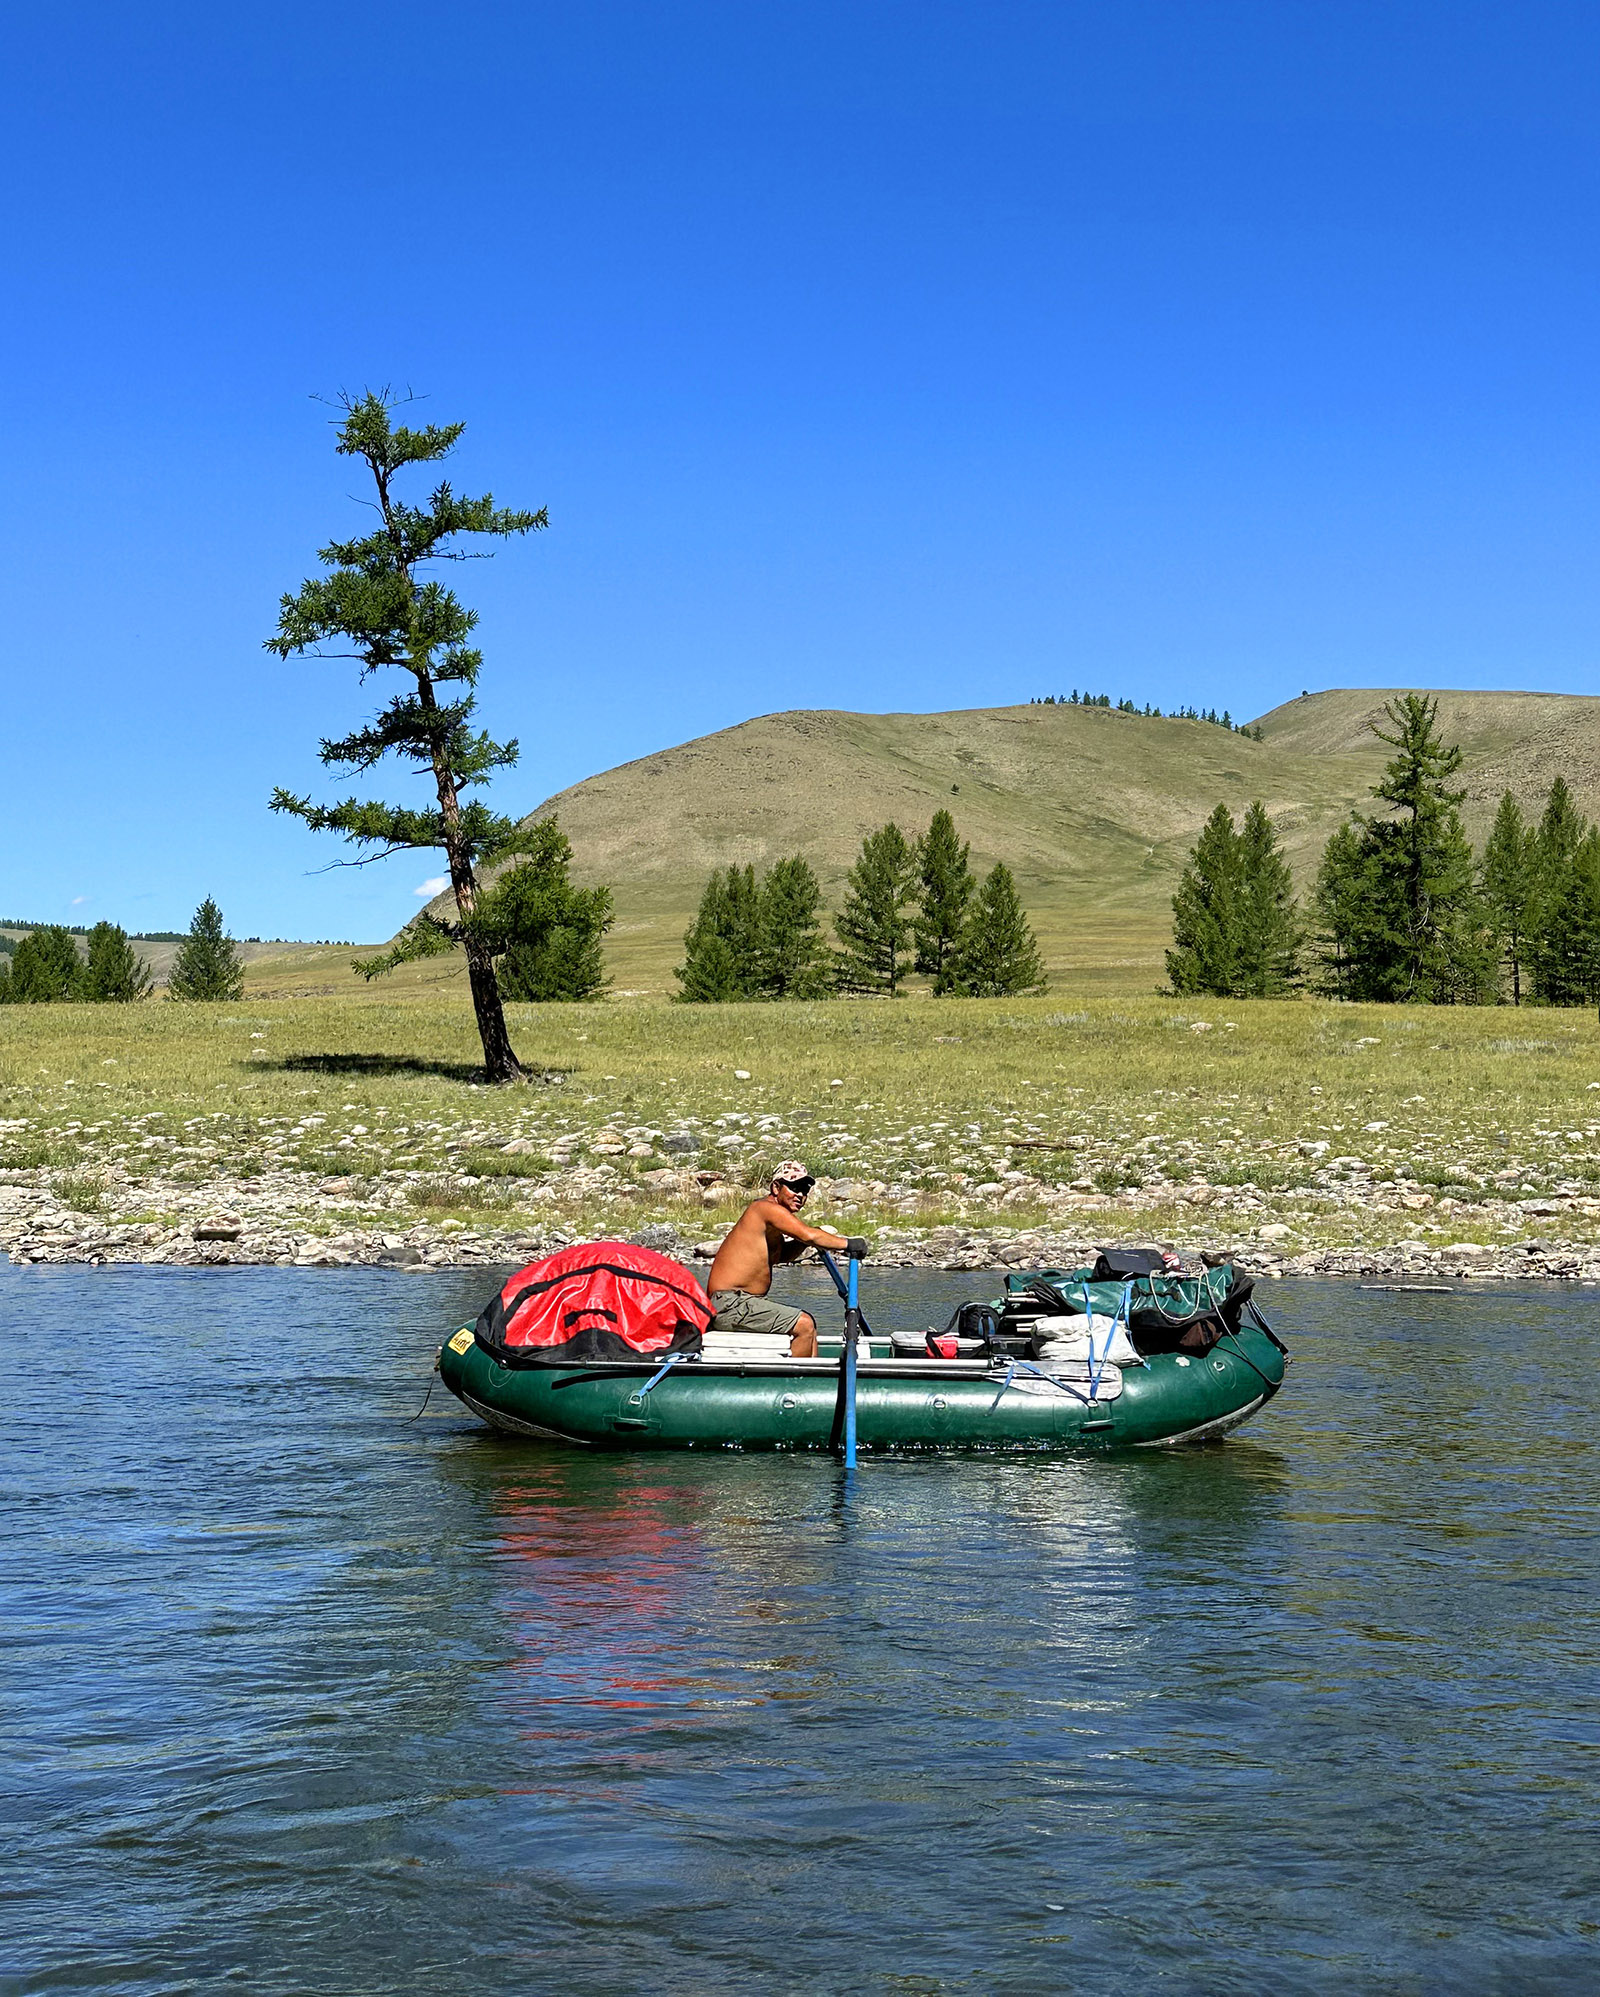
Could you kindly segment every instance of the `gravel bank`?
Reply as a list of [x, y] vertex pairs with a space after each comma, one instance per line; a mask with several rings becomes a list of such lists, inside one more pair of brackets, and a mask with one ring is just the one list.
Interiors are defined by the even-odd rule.
[[[746, 1195], [688, 1173], [652, 1173], [669, 1184], [624, 1186], [612, 1168], [579, 1168], [550, 1190], [550, 1220], [478, 1221], [425, 1218], [374, 1182], [281, 1172], [244, 1180], [138, 1185], [134, 1210], [88, 1214], [64, 1202], [50, 1172], [0, 1172], [0, 1246], [13, 1264], [98, 1264], [446, 1267], [518, 1264], [579, 1238], [626, 1238], [704, 1264]], [[1418, 1284], [1469, 1279], [1600, 1281], [1600, 1243], [1550, 1234], [1500, 1243], [1409, 1238], [1385, 1245], [1316, 1244], [1298, 1240], [1295, 1223], [1260, 1216], [1266, 1209], [1249, 1200], [1207, 1203], [1179, 1213], [1131, 1193], [1090, 1213], [1059, 1212], [1040, 1224], [1017, 1226], [1000, 1220], [923, 1227], [888, 1222], [873, 1187], [841, 1179], [820, 1185], [818, 1218], [870, 1231], [878, 1265], [966, 1270], [1079, 1264], [1107, 1242], [1159, 1239], [1186, 1252], [1222, 1252], [1263, 1277], [1330, 1276]], [[1594, 1201], [1546, 1202], [1546, 1217], [1588, 1223]], [[1364, 1211], [1376, 1230], [1390, 1211], [1368, 1198]], [[1480, 1228], [1501, 1218], [1479, 1204], [1470, 1213]], [[683, 1206], [699, 1205], [700, 1213], [685, 1221]], [[678, 1210], [651, 1217], [653, 1203]], [[1028, 1188], [1043, 1202], [1048, 1188]]]

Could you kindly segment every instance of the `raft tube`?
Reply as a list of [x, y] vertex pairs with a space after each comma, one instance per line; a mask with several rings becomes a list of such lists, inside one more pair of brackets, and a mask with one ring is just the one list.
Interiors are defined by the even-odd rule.
[[[1246, 1322], [1203, 1354], [1164, 1353], [1125, 1367], [1105, 1366], [1092, 1381], [1085, 1369], [1048, 1371], [1024, 1362], [898, 1358], [883, 1345], [870, 1357], [864, 1340], [858, 1365], [856, 1432], [862, 1453], [973, 1450], [1071, 1452], [1198, 1443], [1221, 1436], [1251, 1417], [1279, 1391], [1289, 1362], [1286, 1350], [1265, 1327]], [[438, 1366], [444, 1383], [469, 1410], [497, 1429], [526, 1438], [614, 1449], [706, 1449], [832, 1451], [841, 1446], [838, 1357], [727, 1360], [701, 1355], [663, 1367], [654, 1359], [580, 1363], [509, 1363], [479, 1346], [469, 1326], [441, 1347]]]

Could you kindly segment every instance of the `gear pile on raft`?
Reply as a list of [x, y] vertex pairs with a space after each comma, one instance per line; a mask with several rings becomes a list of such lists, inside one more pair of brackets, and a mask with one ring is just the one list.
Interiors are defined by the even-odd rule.
[[1064, 1452], [1201, 1443], [1222, 1436], [1258, 1412], [1283, 1384], [1289, 1355], [1252, 1300], [1252, 1279], [1229, 1262], [1184, 1266], [1157, 1250], [1104, 1251], [1086, 1268], [1009, 1274], [1001, 1296], [957, 1305], [943, 1329], [877, 1335], [856, 1303], [854, 1261], [848, 1286], [828, 1253], [821, 1256], [848, 1306], [842, 1332], [821, 1331], [817, 1357], [794, 1357], [777, 1341], [716, 1330], [712, 1303], [694, 1273], [667, 1256], [629, 1243], [599, 1242], [572, 1246], [527, 1266], [440, 1349], [440, 1377], [467, 1408], [497, 1429], [526, 1438], [616, 1449], [768, 1449], [842, 1454], [963, 1450]]

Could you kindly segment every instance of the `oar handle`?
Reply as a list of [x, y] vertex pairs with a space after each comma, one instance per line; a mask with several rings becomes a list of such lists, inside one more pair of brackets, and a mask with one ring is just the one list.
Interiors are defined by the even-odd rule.
[[870, 1339], [873, 1335], [870, 1325], [857, 1307], [859, 1261], [867, 1254], [867, 1243], [862, 1237], [852, 1237], [849, 1241], [849, 1280], [842, 1276], [830, 1252], [819, 1247], [817, 1251], [833, 1282], [840, 1299], [846, 1304], [847, 1314], [855, 1309], [860, 1331]]

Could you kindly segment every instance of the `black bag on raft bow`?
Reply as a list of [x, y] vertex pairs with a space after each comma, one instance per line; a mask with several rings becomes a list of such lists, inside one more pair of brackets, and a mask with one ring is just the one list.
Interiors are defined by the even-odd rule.
[[1119, 1248], [1099, 1251], [1092, 1272], [1092, 1279], [1098, 1281], [1120, 1281], [1138, 1277], [1179, 1272], [1175, 1264], [1170, 1265], [1160, 1248]]

